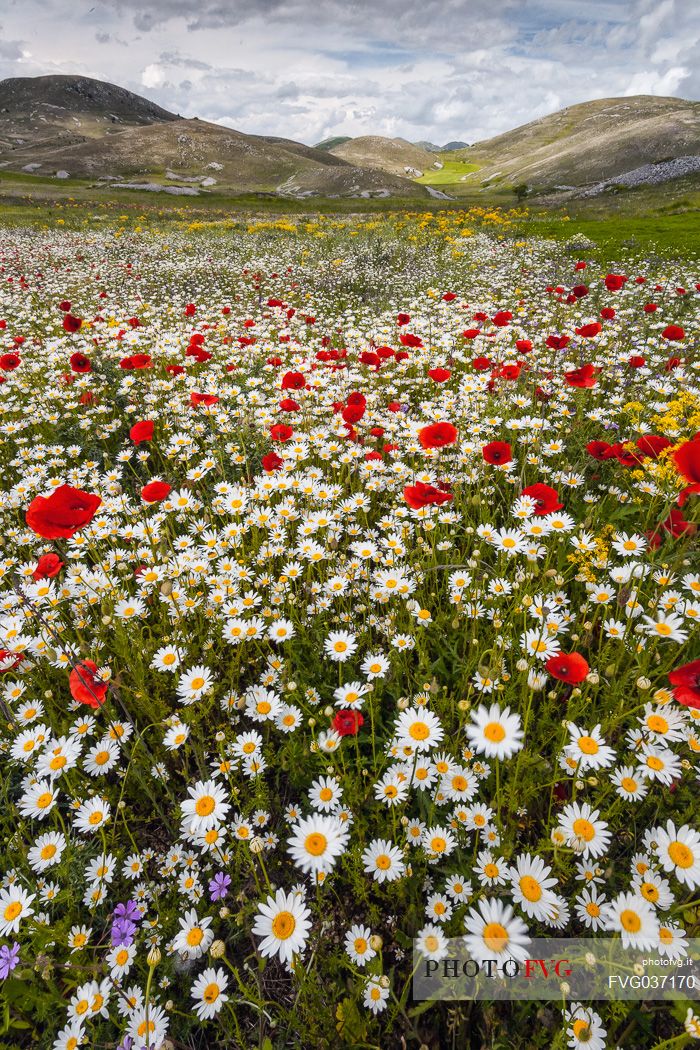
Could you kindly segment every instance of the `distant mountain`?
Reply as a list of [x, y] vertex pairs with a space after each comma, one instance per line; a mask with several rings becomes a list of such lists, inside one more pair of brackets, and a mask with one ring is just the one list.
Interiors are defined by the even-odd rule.
[[456, 141], [451, 141], [444, 145], [440, 146], [428, 141], [419, 141], [413, 144], [428, 151], [429, 152], [448, 152], [466, 147], [470, 144], [468, 142], [454, 140]]
[[350, 163], [364, 167], [377, 169], [401, 177], [415, 178], [426, 171], [439, 167], [440, 163], [430, 152], [401, 138], [389, 138], [381, 136], [364, 136], [350, 139], [346, 142], [329, 150], [332, 154]]
[[235, 193], [276, 193], [283, 196], [426, 197], [428, 192], [408, 179], [353, 164], [333, 154], [284, 138], [250, 135], [196, 119], [184, 119], [120, 87], [83, 77], [53, 76], [0, 81], [0, 167], [43, 175], [79, 176], [122, 185], [191, 194], [219, 189]]
[[608, 98], [571, 106], [458, 152], [459, 158], [479, 166], [479, 170], [461, 179], [472, 184], [495, 183], [525, 184], [535, 188], [562, 186], [576, 187], [618, 178], [624, 183], [624, 174], [647, 164], [700, 155], [700, 103], [673, 98], [640, 95], [620, 98]]

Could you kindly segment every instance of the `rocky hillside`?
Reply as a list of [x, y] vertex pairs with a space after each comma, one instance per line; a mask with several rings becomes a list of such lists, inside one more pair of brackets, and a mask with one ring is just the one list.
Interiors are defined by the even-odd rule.
[[480, 166], [477, 171], [463, 177], [463, 181], [480, 184], [485, 182], [496, 183], [526, 184], [534, 188], [562, 186], [575, 187], [616, 179], [624, 182], [624, 175], [645, 165], [700, 155], [700, 103], [648, 95], [597, 100], [569, 107], [458, 152], [455, 156]]
[[66, 76], [45, 76], [32, 78], [12, 78], [0, 81], [0, 161], [12, 161], [15, 151], [25, 154], [32, 151], [42, 153], [49, 149], [101, 138], [127, 128], [176, 121], [178, 117], [144, 98], [116, 85], [84, 77]]

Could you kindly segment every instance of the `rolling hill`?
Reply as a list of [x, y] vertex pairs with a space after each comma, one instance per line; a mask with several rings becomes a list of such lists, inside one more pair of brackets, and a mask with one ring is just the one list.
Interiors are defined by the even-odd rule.
[[491, 183], [525, 184], [533, 188], [578, 187], [616, 179], [624, 183], [624, 175], [644, 165], [700, 155], [700, 103], [656, 96], [633, 96], [603, 99], [572, 106], [455, 153], [451, 156], [478, 166], [478, 170], [461, 177], [462, 181], [474, 184]]
[[381, 136], [331, 137], [313, 147], [283, 137], [252, 135], [194, 118], [188, 120], [118, 86], [83, 76], [44, 76], [0, 81], [0, 169], [52, 178], [91, 180], [96, 183], [192, 195], [221, 192], [232, 194], [265, 193], [288, 197], [466, 197], [523, 188], [542, 194], [593, 195], [615, 184], [637, 186], [700, 176], [700, 102], [651, 96], [608, 98], [572, 106], [464, 149], [461, 142], [450, 142], [437, 154], [434, 145]]
[[355, 165], [376, 169], [401, 177], [416, 177], [427, 170], [441, 168], [441, 162], [430, 152], [401, 138], [389, 138], [381, 136], [360, 136], [331, 148], [331, 154]]
[[45, 76], [32, 78], [10, 78], [0, 82], [0, 161], [12, 160], [16, 150], [21, 154], [77, 144], [120, 132], [127, 128], [176, 121], [180, 118], [144, 98], [116, 85], [85, 77], [63, 76]]
[[77, 77], [41, 77], [9, 79], [0, 83], [0, 166], [8, 170], [29, 172], [38, 175], [89, 178], [99, 182], [195, 195], [215, 188], [232, 193], [277, 193], [284, 196], [426, 197], [427, 190], [405, 178], [353, 164], [330, 153], [285, 138], [251, 135], [197, 119], [183, 119], [124, 89], [103, 82]]
[[321, 141], [313, 145], [316, 150], [327, 151], [351, 141], [351, 136], [332, 136]]

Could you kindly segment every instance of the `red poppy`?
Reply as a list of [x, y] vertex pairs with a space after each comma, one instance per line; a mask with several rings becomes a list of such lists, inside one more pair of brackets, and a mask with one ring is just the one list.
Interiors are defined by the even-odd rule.
[[304, 375], [300, 372], [287, 372], [283, 377], [281, 385], [281, 389], [285, 390], [289, 389], [300, 390], [306, 388], [306, 381]]
[[609, 450], [605, 455], [606, 459], [616, 458], [621, 465], [627, 467], [633, 467], [638, 465], [642, 462], [644, 457], [632, 449], [627, 447], [622, 443], [618, 442], [610, 446]]
[[270, 436], [273, 441], [282, 442], [288, 441], [292, 436], [294, 432], [292, 427], [286, 424], [275, 424], [270, 427]]
[[72, 306], [71, 302], [67, 300], [62, 300], [58, 305], [58, 309], [66, 313], [70, 312]]
[[125, 370], [140, 370], [152, 367], [152, 360], [150, 354], [136, 354], [123, 358], [120, 362], [120, 367]]
[[194, 358], [198, 363], [204, 363], [211, 359], [213, 355], [209, 352], [204, 350], [199, 346], [195, 345], [190, 345], [186, 352], [186, 357]]
[[605, 320], [611, 320], [616, 316], [616, 312], [614, 308], [610, 307], [603, 307], [600, 312], [600, 316]]
[[700, 709], [700, 659], [681, 666], [668, 674], [669, 680], [674, 687], [673, 692], [674, 697], [679, 703], [692, 708]]
[[452, 494], [434, 486], [417, 481], [416, 485], [404, 487], [404, 497], [409, 506], [413, 509], [421, 509], [427, 505], [433, 504], [440, 505], [453, 499]]
[[11, 371], [17, 368], [21, 364], [21, 359], [18, 354], [10, 352], [0, 356], [0, 368], [7, 371]]
[[582, 298], [588, 295], [589, 291], [588, 287], [584, 284], [578, 284], [572, 287], [572, 293], [576, 299]]
[[481, 329], [477, 328], [471, 328], [461, 332], [464, 339], [470, 340], [475, 338], [481, 334]]
[[507, 380], [514, 381], [518, 379], [523, 367], [528, 367], [523, 364], [517, 363], [515, 364], [507, 364], [502, 366], [497, 372], [497, 376]]
[[596, 375], [599, 370], [591, 364], [587, 364], [579, 368], [566, 372], [564, 377], [568, 385], [578, 388], [589, 388], [594, 386], [596, 382]]
[[410, 315], [406, 313], [399, 313], [397, 316], [397, 326], [403, 326], [410, 322]]
[[378, 354], [371, 351], [363, 351], [359, 356], [359, 360], [361, 364], [378, 367], [381, 363], [381, 359]]
[[492, 323], [498, 327], [504, 327], [508, 326], [513, 316], [510, 311], [499, 311], [492, 317]]
[[75, 333], [80, 330], [83, 323], [82, 319], [66, 312], [62, 322], [64, 330], [69, 333]]
[[670, 341], [682, 341], [685, 337], [685, 332], [683, 328], [674, 324], [670, 324], [662, 331], [661, 336]]
[[442, 383], [448, 381], [451, 377], [451, 371], [441, 367], [436, 367], [428, 371], [428, 375], [435, 383]]
[[36, 581], [49, 578], [53, 578], [58, 575], [64, 563], [57, 554], [51, 552], [41, 556], [31, 577]]
[[570, 342], [570, 337], [565, 335], [549, 335], [546, 340], [546, 345], [550, 348], [556, 350], [563, 350]]
[[361, 712], [349, 709], [342, 709], [336, 713], [332, 721], [332, 727], [337, 734], [342, 737], [356, 734], [364, 722], [364, 718]]
[[493, 441], [482, 447], [482, 454], [485, 461], [490, 464], [497, 465], [504, 464], [512, 461], [512, 450], [509, 443], [500, 441]]
[[628, 360], [628, 365], [632, 368], [639, 368], [644, 367], [646, 363], [646, 359], [639, 355], [632, 355]]
[[652, 302], [645, 304], [644, 309], [644, 313], [654, 313], [658, 309], [658, 305]]
[[692, 484], [700, 483], [700, 436], [682, 445], [672, 454], [676, 467], [680, 474], [684, 477]]
[[264, 470], [269, 472], [273, 472], [279, 469], [283, 464], [284, 460], [276, 452], [271, 452], [262, 457], [261, 463]]
[[154, 430], [154, 423], [151, 421], [140, 421], [132, 426], [129, 433], [130, 439], [136, 444], [146, 441], [152, 441]]
[[675, 540], [686, 534], [694, 535], [697, 530], [696, 525], [684, 519], [681, 510], [673, 508], [663, 521], [659, 523], [656, 531], [647, 533], [650, 545], [654, 549], [658, 549], [663, 538], [663, 533], [667, 533]]
[[360, 420], [363, 416], [365, 412], [365, 406], [363, 405], [351, 403], [342, 408], [341, 413], [344, 422], [352, 425]]
[[298, 402], [290, 398], [286, 398], [279, 402], [279, 407], [281, 411], [286, 412], [296, 412], [300, 410], [300, 406]]
[[404, 345], [413, 348], [418, 348], [423, 346], [422, 340], [414, 334], [408, 333], [400, 334], [399, 341]]
[[186, 305], [185, 310], [185, 316], [193, 316], [196, 311], [196, 305], [191, 303]]
[[569, 684], [574, 685], [581, 683], [586, 677], [589, 671], [589, 665], [583, 656], [576, 652], [569, 654], [559, 654], [548, 659], [545, 663], [546, 670], [554, 677]]
[[532, 498], [536, 502], [535, 514], [541, 516], [562, 509], [563, 505], [560, 501], [558, 492], [554, 488], [542, 483], [536, 483], [527, 487], [522, 490], [522, 495]]
[[622, 289], [627, 280], [626, 275], [612, 274], [608, 274], [605, 278], [605, 286], [610, 291], [618, 291]]
[[108, 688], [108, 684], [100, 679], [97, 675], [98, 668], [94, 661], [85, 658], [71, 672], [69, 678], [70, 691], [74, 699], [95, 709], [99, 708], [105, 701]]
[[72, 370], [77, 373], [88, 373], [92, 371], [92, 367], [90, 359], [85, 355], [79, 352], [76, 352], [70, 356], [70, 365]]
[[661, 453], [667, 448], [671, 446], [670, 440], [660, 435], [646, 435], [637, 439], [636, 446], [642, 454], [654, 459], [658, 458]]
[[49, 497], [37, 496], [30, 504], [26, 512], [26, 523], [36, 534], [48, 539], [69, 538], [92, 521], [95, 514], [102, 501], [99, 496], [85, 492], [69, 485], [63, 485], [55, 488]]
[[159, 502], [166, 498], [172, 490], [172, 486], [165, 482], [161, 481], [152, 481], [141, 488], [141, 497], [144, 502], [149, 503]]
[[480, 371], [486, 371], [492, 369], [492, 363], [490, 359], [486, 357], [477, 357], [472, 360], [472, 365], [475, 370]]
[[421, 446], [425, 449], [441, 448], [453, 444], [457, 441], [458, 432], [456, 427], [450, 423], [446, 422], [440, 422], [426, 426], [421, 429], [418, 436]]
[[443, 293], [442, 300], [446, 302], [450, 302], [456, 299], [457, 297], [456, 293], [452, 292]]
[[219, 397], [215, 395], [196, 392], [192, 391], [190, 397], [190, 404], [193, 406], [203, 405], [209, 407], [214, 405], [219, 401]]
[[591, 338], [597, 336], [602, 330], [602, 325], [598, 322], [591, 322], [575, 329], [576, 334], [585, 338]]
[[601, 440], [593, 440], [586, 445], [586, 450], [594, 459], [602, 461], [610, 457], [607, 454], [611, 447], [609, 443]]
[[525, 354], [531, 352], [532, 348], [532, 342], [527, 339], [520, 339], [516, 341], [516, 348], [519, 353]]

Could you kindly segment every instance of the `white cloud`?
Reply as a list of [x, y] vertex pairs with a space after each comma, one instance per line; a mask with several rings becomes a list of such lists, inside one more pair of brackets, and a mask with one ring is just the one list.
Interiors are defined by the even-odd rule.
[[220, 122], [251, 133], [274, 134], [312, 142], [331, 134], [385, 134], [442, 141], [457, 138], [473, 141], [501, 132], [562, 107], [593, 98], [640, 93], [697, 97], [700, 93], [700, 5], [691, 0], [441, 0], [217, 0], [151, 0], [145, 9], [139, 0], [30, 0], [3, 10], [0, 76], [67, 72], [103, 78], [140, 92], [172, 111]]

